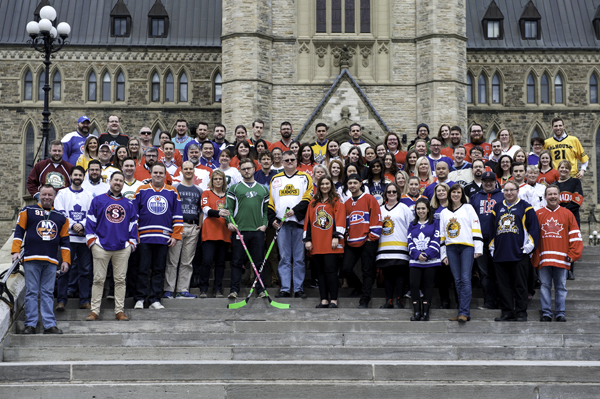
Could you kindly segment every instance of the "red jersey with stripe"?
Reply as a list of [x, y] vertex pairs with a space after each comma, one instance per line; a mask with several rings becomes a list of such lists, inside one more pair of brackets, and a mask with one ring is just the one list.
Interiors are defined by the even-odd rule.
[[221, 197], [210, 190], [207, 190], [202, 193], [201, 200], [203, 215], [202, 241], [224, 241], [231, 244], [231, 232], [228, 230], [226, 221], [224, 218], [220, 217], [209, 216], [209, 211], [218, 211], [222, 209], [226, 209], [226, 193]]
[[[571, 261], [575, 261], [580, 260], [583, 249], [583, 240], [576, 220], [572, 212], [563, 207], [559, 206], [553, 211], [547, 207], [540, 208], [536, 213], [540, 228], [540, 237], [538, 246], [535, 251], [532, 260], [533, 265], [539, 269], [545, 266], [551, 266], [570, 269]], [[572, 260], [567, 260], [567, 256]]]
[[138, 187], [133, 201], [134, 207], [138, 213], [138, 227], [140, 243], [159, 244], [166, 244], [170, 238], [181, 240], [183, 228], [183, 220], [180, 197], [176, 189], [171, 186], [166, 184], [159, 188], [155, 188], [151, 183]]
[[351, 197], [344, 203], [346, 214], [346, 239], [349, 246], [356, 247], [361, 247], [368, 239], [372, 241], [377, 241], [381, 235], [382, 231], [382, 218], [379, 204], [375, 198], [369, 194], [363, 193], [356, 201]]
[[[483, 148], [484, 152], [483, 157], [486, 161], [488, 159], [490, 154], [492, 153], [492, 149], [491, 144], [484, 142], [482, 143], [477, 145]], [[466, 151], [465, 161], [470, 162], [472, 162], [471, 155], [470, 157], [470, 152], [471, 148], [475, 147], [476, 145], [472, 143], [467, 143], [463, 145], [465, 147]]]
[[547, 186], [550, 185], [559, 180], [559, 174], [557, 170], [555, 169], [551, 169], [544, 173], [540, 172], [536, 182]]

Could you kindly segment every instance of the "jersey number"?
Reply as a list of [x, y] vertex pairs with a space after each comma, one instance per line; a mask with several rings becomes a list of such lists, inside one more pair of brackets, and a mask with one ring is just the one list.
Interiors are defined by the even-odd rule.
[[[566, 157], [565, 150], [555, 150], [554, 153], [554, 160], [559, 160], [566, 159]], [[562, 158], [561, 155], [561, 151], [562, 153]]]

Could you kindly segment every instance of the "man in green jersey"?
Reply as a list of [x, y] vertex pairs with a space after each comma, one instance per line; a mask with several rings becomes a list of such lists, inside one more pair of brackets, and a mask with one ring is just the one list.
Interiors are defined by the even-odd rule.
[[[265, 246], [265, 233], [268, 222], [267, 211], [269, 200], [269, 193], [268, 188], [254, 180], [255, 164], [251, 159], [245, 158], [240, 161], [239, 168], [243, 181], [232, 185], [227, 192], [226, 207], [234, 219], [255, 264], [258, 268], [263, 262]], [[241, 277], [243, 273], [243, 267], [247, 259], [244, 248], [238, 236], [234, 235], [232, 242], [232, 261], [231, 286], [228, 298], [234, 299], [239, 295]], [[264, 297], [263, 287], [257, 289], [259, 297]], [[231, 223], [227, 223], [229, 230], [235, 232], [235, 226]], [[260, 275], [264, 282], [264, 269]]]

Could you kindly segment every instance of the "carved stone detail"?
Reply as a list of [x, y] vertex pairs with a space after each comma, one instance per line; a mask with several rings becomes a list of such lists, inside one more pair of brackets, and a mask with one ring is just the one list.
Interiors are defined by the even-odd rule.
[[299, 53], [310, 53], [310, 49], [308, 43], [309, 42], [303, 42], [302, 44], [301, 42], [299, 49]]
[[362, 55], [362, 64], [365, 68], [369, 66], [369, 57], [371, 54], [371, 48], [366, 46], [362, 46], [360, 50], [360, 54]]
[[315, 52], [317, 54], [318, 58], [318, 66], [320, 67], [324, 67], [325, 63], [325, 59], [324, 58], [327, 53], [327, 48], [323, 46], [318, 46]]
[[385, 52], [387, 54], [389, 54], [389, 46], [387, 42], [381, 42], [378, 49], [378, 53], [380, 54], [383, 52]]

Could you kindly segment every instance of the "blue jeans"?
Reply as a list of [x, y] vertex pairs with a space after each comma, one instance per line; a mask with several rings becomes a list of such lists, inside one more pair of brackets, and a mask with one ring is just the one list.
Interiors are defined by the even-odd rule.
[[471, 278], [472, 268], [474, 257], [474, 247], [458, 244], [446, 245], [446, 249], [449, 265], [453, 274], [458, 297], [458, 303], [459, 307], [458, 311], [458, 315], [464, 315], [470, 318], [470, 304], [472, 295]]
[[[53, 297], [57, 266], [47, 261], [26, 261], [24, 265], [26, 291], [24, 307], [25, 309], [25, 326], [36, 328], [38, 321], [38, 315], [41, 312], [43, 328], [46, 329], [56, 326], [56, 319], [53, 311], [54, 297]], [[40, 300], [40, 312], [38, 313], [38, 296]]]
[[290, 293], [292, 276], [293, 274], [293, 292], [303, 291], [303, 283], [305, 278], [304, 243], [302, 242], [303, 228], [295, 223], [292, 222], [288, 223], [284, 223], [280, 230], [277, 242], [281, 259], [279, 263], [278, 269], [281, 281], [281, 291]]
[[568, 273], [568, 269], [551, 266], [545, 266], [538, 270], [538, 275], [541, 282], [540, 295], [541, 308], [544, 316], [552, 317], [551, 294], [552, 284], [554, 281], [555, 297], [555, 312], [554, 310], [555, 316], [565, 316], [565, 302], [567, 294], [566, 281]]
[[79, 305], [90, 303], [91, 287], [92, 265], [92, 255], [90, 250], [85, 243], [74, 243], [70, 243], [72, 263], [67, 273], [60, 273], [58, 277], [57, 288], [57, 302], [67, 303], [67, 299], [68, 287], [73, 274], [75, 274], [77, 282], [76, 286], [79, 291]]

